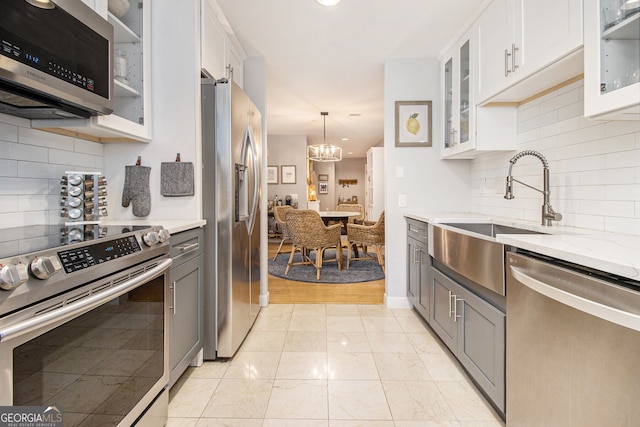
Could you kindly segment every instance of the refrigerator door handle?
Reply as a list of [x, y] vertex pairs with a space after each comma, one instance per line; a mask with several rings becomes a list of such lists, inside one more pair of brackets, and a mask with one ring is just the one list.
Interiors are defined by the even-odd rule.
[[248, 211], [247, 226], [248, 232], [252, 234], [258, 208], [258, 199], [260, 186], [259, 181], [260, 174], [259, 167], [259, 160], [257, 156], [257, 150], [253, 135], [253, 132], [250, 125], [248, 125], [245, 131], [244, 144], [242, 158], [249, 161], [253, 168], [253, 188], [251, 192], [251, 199]]

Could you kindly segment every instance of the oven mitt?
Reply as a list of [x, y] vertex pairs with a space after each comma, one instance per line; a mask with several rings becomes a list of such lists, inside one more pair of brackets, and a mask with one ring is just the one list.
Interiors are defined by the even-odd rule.
[[149, 184], [150, 174], [151, 167], [134, 165], [136, 166], [125, 166], [126, 170], [122, 201], [122, 206], [127, 208], [131, 202], [133, 206], [133, 216], [142, 217], [149, 215], [150, 211], [151, 200]]

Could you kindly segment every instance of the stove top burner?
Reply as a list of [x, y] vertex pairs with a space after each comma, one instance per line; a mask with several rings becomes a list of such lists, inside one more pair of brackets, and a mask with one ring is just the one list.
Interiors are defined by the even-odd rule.
[[93, 224], [79, 224], [67, 226], [63, 224], [55, 225], [37, 225], [4, 229], [0, 229], [0, 258], [8, 258], [24, 254], [62, 247], [71, 244], [118, 236], [124, 233], [139, 231], [154, 228], [153, 226], [121, 226]]

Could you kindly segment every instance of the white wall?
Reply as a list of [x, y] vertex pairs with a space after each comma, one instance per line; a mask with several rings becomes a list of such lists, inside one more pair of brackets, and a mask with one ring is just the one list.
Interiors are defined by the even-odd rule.
[[[639, 235], [640, 231], [640, 122], [608, 121], [591, 121], [583, 117], [583, 82], [579, 81], [519, 107], [518, 112], [517, 150], [536, 150], [542, 153], [550, 163], [551, 202], [555, 210], [564, 216], [558, 226], [572, 226], [595, 230]], [[516, 183], [514, 187], [515, 200], [503, 199], [505, 178], [508, 172], [509, 160], [516, 152], [487, 155], [472, 162], [472, 210], [483, 214], [504, 216], [519, 220], [540, 221], [542, 194]], [[542, 189], [542, 166], [537, 158], [528, 156], [519, 159], [513, 169], [514, 177]]]
[[[337, 206], [339, 197], [341, 195], [348, 199], [354, 196], [358, 198], [358, 203], [364, 206], [365, 200], [365, 191], [366, 185], [365, 181], [366, 171], [366, 158], [348, 158], [336, 163], [335, 166], [336, 179], [334, 196], [332, 200], [335, 206]], [[344, 187], [339, 184], [340, 179], [353, 179], [357, 180], [357, 184]]]
[[[284, 201], [286, 195], [297, 194], [300, 208], [306, 208], [306, 193], [307, 189], [306, 178], [306, 152], [307, 138], [303, 135], [269, 135], [267, 159], [268, 165], [273, 166], [278, 166], [278, 180], [279, 184], [269, 184], [267, 190], [268, 198], [273, 199], [276, 195]], [[281, 165], [296, 165], [296, 184], [281, 184]]]
[[[98, 172], [103, 172], [103, 144], [37, 130], [30, 128], [30, 121], [26, 119], [0, 114], [0, 228], [22, 227], [35, 224], [64, 223], [64, 218], [60, 218], [60, 179], [68, 170]], [[110, 181], [107, 189], [111, 191]]]
[[[468, 211], [471, 205], [470, 176], [470, 161], [440, 161], [441, 113], [439, 99], [439, 62], [435, 59], [392, 59], [385, 62], [384, 92], [385, 114], [384, 132], [386, 200], [385, 204], [386, 282], [386, 305], [390, 307], [409, 307], [406, 295], [406, 269], [407, 263], [406, 222], [402, 212], [439, 211]], [[433, 148], [411, 147], [395, 148], [395, 101], [414, 101], [416, 100], [433, 100]], [[407, 207], [398, 207], [398, 194], [406, 195]], [[396, 177], [397, 166], [403, 168], [403, 177]]]

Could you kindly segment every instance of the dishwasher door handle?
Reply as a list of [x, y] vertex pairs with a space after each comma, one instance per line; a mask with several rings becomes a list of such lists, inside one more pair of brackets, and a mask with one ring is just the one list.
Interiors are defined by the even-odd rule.
[[510, 267], [513, 277], [525, 286], [553, 300], [604, 320], [632, 329], [636, 331], [640, 331], [640, 315], [635, 314], [588, 299], [574, 294], [545, 283], [526, 273], [521, 268], [511, 265]]

